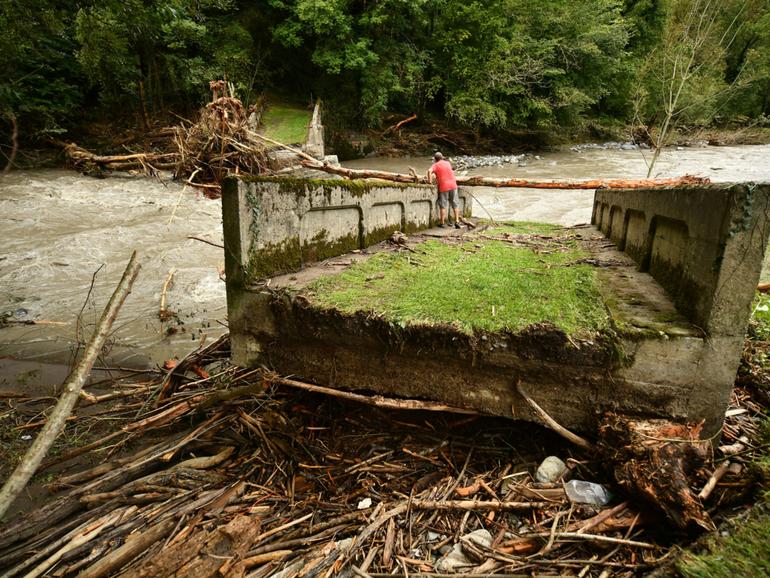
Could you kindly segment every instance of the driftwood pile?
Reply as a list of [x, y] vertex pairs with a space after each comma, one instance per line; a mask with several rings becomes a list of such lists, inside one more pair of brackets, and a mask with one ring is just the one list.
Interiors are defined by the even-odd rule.
[[[662, 518], [640, 503], [623, 501], [621, 488], [611, 487], [621, 496], [602, 509], [569, 502], [561, 483], [536, 484], [531, 473], [548, 453], [557, 453], [566, 460], [572, 477], [610, 483], [594, 455], [574, 454], [551, 432], [501, 419], [443, 413], [393, 411], [274, 385], [291, 383], [259, 370], [229, 366], [229, 343], [225, 337], [140, 384], [122, 386], [98, 399], [113, 403], [107, 410], [80, 415], [68, 426], [74, 428], [120, 419], [123, 426], [93, 443], [49, 459], [41, 470], [86, 453], [96, 466], [58, 479], [48, 488], [57, 495], [49, 504], [0, 528], [0, 571], [3, 576], [193, 576], [312, 577], [336, 575], [375, 577], [457, 573], [529, 575], [631, 576], [666, 561], [673, 549], [654, 529], [663, 525]], [[725, 444], [748, 435], [741, 422], [727, 420]], [[733, 472], [724, 472], [729, 486], [751, 485]], [[728, 488], [714, 482], [713, 497], [723, 501]], [[17, 415], [23, 415], [24, 399], [16, 399]], [[753, 447], [747, 438], [741, 456]]]
[[212, 91], [212, 101], [201, 110], [196, 122], [183, 120], [178, 126], [164, 128], [149, 135], [168, 140], [164, 152], [141, 152], [112, 155], [97, 155], [72, 143], [55, 140], [50, 142], [62, 148], [71, 165], [84, 173], [98, 173], [103, 170], [124, 171], [140, 171], [154, 176], [160, 170], [172, 170], [175, 178], [184, 180], [188, 185], [201, 188], [215, 195], [219, 193], [222, 180], [229, 174], [261, 174], [268, 168], [267, 153], [269, 146], [257, 133], [262, 103], [247, 109], [240, 100], [230, 95], [228, 84], [223, 81], [213, 81], [209, 84]]

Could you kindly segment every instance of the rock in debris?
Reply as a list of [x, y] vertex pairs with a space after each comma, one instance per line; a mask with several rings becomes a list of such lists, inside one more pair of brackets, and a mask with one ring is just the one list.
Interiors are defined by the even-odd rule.
[[553, 483], [558, 481], [567, 469], [566, 464], [559, 458], [555, 456], [548, 456], [538, 467], [535, 474], [535, 481], [542, 483]]
[[491, 533], [484, 529], [480, 529], [463, 536], [460, 541], [454, 545], [449, 553], [436, 564], [436, 570], [439, 572], [462, 572], [467, 569], [477, 564], [467, 557], [462, 548], [462, 541], [468, 541], [478, 546], [491, 547], [493, 540]]

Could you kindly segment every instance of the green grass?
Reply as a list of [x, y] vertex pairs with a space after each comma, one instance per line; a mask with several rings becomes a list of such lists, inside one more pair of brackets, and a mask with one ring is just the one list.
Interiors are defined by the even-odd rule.
[[263, 134], [268, 137], [284, 144], [296, 144], [305, 142], [307, 135], [307, 128], [311, 119], [312, 113], [304, 108], [298, 108], [285, 105], [270, 105], [262, 116]]
[[379, 253], [339, 274], [320, 278], [308, 287], [312, 302], [321, 307], [338, 309], [345, 313], [372, 312], [403, 326], [407, 324], [451, 324], [468, 333], [476, 329], [490, 331], [504, 330], [518, 331], [533, 323], [548, 321], [570, 334], [589, 335], [607, 329], [609, 325], [607, 313], [596, 286], [595, 270], [585, 265], [563, 266], [584, 255], [574, 247], [565, 252], [539, 253], [499, 241], [473, 239], [460, 245], [429, 241], [416, 246], [418, 253]]
[[756, 506], [746, 519], [734, 522], [727, 526], [729, 534], [712, 538], [708, 541], [706, 552], [699, 554], [685, 553], [677, 566], [679, 571], [684, 578], [746, 578], [770, 576], [770, 498], [766, 493], [764, 506]]
[[[563, 228], [558, 225], [534, 222], [520, 221], [521, 222], [502, 223], [498, 223], [483, 232], [490, 235], [502, 235], [506, 233], [511, 234], [533, 234], [551, 236], [558, 234]], [[482, 224], [492, 224], [486, 221]]]

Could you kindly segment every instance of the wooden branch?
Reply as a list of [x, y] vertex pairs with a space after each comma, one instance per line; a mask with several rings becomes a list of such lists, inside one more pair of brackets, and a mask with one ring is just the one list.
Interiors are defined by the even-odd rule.
[[[631, 546], [646, 549], [656, 549], [660, 547], [651, 543], [636, 541], [593, 534], [586, 534], [574, 532], [558, 532], [554, 534], [555, 538], [564, 538], [584, 540]], [[543, 532], [528, 535], [542, 537], [549, 537], [551, 533]]]
[[437, 403], [415, 400], [387, 398], [379, 395], [368, 396], [306, 383], [286, 378], [266, 376], [266, 380], [274, 384], [283, 385], [333, 396], [362, 403], [391, 409], [437, 411], [443, 411], [462, 414], [479, 415], [477, 411], [465, 408], [460, 408]]
[[587, 450], [594, 450], [595, 448], [590, 442], [568, 430], [559, 424], [528, 395], [521, 386], [520, 380], [516, 386], [518, 392], [534, 410], [539, 417], [544, 421], [547, 426], [569, 441]]
[[102, 578], [123, 567], [142, 553], [151, 545], [166, 537], [176, 526], [177, 520], [173, 518], [169, 518], [152, 526], [147, 530], [127, 541], [121, 546], [96, 562], [78, 575], [78, 578]]
[[134, 251], [119, 283], [109, 301], [102, 315], [80, 362], [70, 375], [64, 385], [62, 395], [48, 419], [46, 424], [19, 464], [0, 491], [0, 519], [4, 514], [38, 468], [49, 449], [63, 429], [94, 363], [101, 351], [110, 329], [138, 274], [140, 267], [136, 260], [136, 252]]
[[702, 502], [708, 499], [715, 488], [720, 479], [727, 473], [731, 466], [731, 464], [728, 460], [719, 465], [715, 470], [701, 491], [699, 492], [698, 497]]
[[324, 164], [319, 161], [310, 155], [294, 147], [287, 145], [258, 133], [253, 132], [249, 132], [249, 136], [255, 137], [258, 139], [288, 150], [303, 158], [302, 165], [306, 162]]
[[224, 246], [205, 239], [195, 236], [188, 236], [187, 238], [192, 240], [196, 240], [207, 244], [224, 250]]
[[469, 500], [444, 500], [440, 501], [432, 500], [418, 500], [409, 501], [409, 506], [414, 509], [433, 510], [454, 510], [477, 511], [524, 511], [549, 508], [554, 506], [554, 502], [540, 501], [523, 502], [513, 501], [499, 501], [493, 500], [489, 501]]
[[412, 115], [385, 129], [381, 134], [381, 136], [384, 136], [390, 132], [394, 132], [400, 129], [404, 125], [412, 121], [417, 119], [417, 114], [412, 114]]

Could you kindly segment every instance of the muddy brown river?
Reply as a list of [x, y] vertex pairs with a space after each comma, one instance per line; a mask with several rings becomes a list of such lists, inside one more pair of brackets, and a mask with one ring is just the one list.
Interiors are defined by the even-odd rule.
[[[13, 321], [35, 320], [43, 323], [0, 328], [0, 386], [15, 386], [24, 374], [27, 381], [45, 383], [59, 378], [62, 371], [50, 371], [49, 365], [67, 363], [80, 340], [86, 339], [120, 277], [133, 249], [137, 249], [143, 269], [114, 326], [108, 356], [101, 364], [145, 367], [175, 356], [182, 357], [202, 341], [210, 340], [226, 330], [225, 287], [219, 273], [224, 265], [222, 250], [188, 237], [195, 236], [222, 244], [220, 204], [172, 182], [140, 177], [117, 176], [99, 181], [64, 169], [12, 172], [0, 181], [0, 314]], [[538, 154], [515, 163], [469, 169], [468, 174], [536, 179], [643, 178], [647, 173], [642, 150], [586, 149]], [[590, 222], [593, 191], [506, 190], [477, 188], [474, 216], [507, 220], [543, 221], [567, 225]], [[757, 146], [701, 147], [665, 150], [653, 176], [665, 177], [690, 174], [722, 181], [770, 182], [770, 145]], [[431, 163], [429, 157], [412, 158], [372, 158], [349, 162], [345, 166], [407, 172], [409, 165], [423, 173]], [[172, 268], [176, 271], [167, 294], [169, 308], [177, 317], [164, 323], [158, 317], [162, 286]]]

